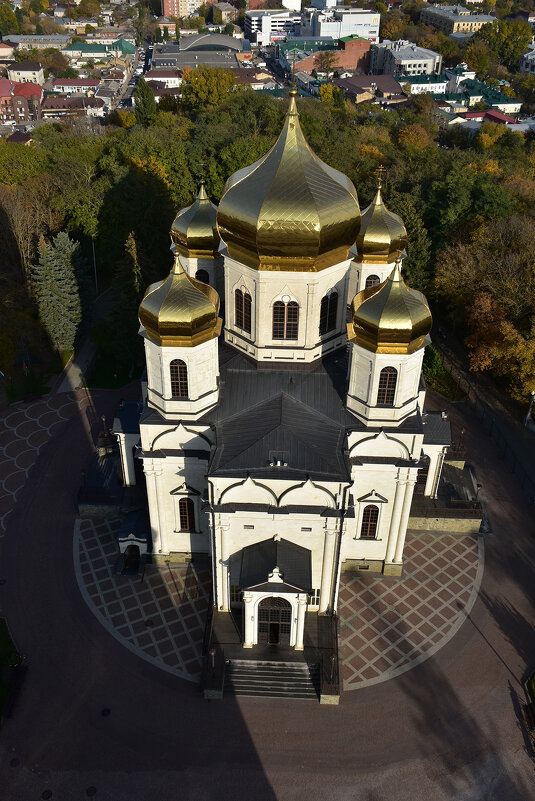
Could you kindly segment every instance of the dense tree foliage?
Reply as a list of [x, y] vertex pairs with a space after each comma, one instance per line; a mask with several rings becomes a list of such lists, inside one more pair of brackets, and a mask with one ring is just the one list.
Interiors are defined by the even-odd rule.
[[[219, 77], [197, 70], [201, 77], [185, 82], [192, 87], [183, 107], [159, 108], [140, 125], [120, 114], [111, 115], [107, 125], [85, 130], [75, 123], [40, 126], [31, 147], [0, 144], [0, 233], [5, 271], [0, 311], [5, 312], [15, 293], [23, 292], [28, 315], [33, 316], [31, 266], [37, 263], [40, 236], [49, 242], [62, 230], [79, 243], [90, 261], [94, 241], [99, 287], [112, 287], [125, 302], [109, 321], [103, 341], [109, 343], [111, 358], [122, 359], [127, 367], [140, 359], [134, 311], [149, 282], [163, 278], [170, 270], [169, 229], [177, 210], [192, 202], [202, 175], [209, 195], [217, 202], [231, 172], [255, 161], [271, 147], [280, 132], [287, 102], [247, 90], [233, 91], [231, 75], [224, 91], [209, 88]], [[409, 239], [404, 269], [408, 284], [427, 293], [439, 318], [449, 317], [456, 330], [467, 337], [473, 369], [491, 371], [517, 399], [525, 398], [533, 378], [535, 287], [535, 141], [497, 125], [484, 124], [472, 141], [460, 130], [438, 133], [430, 103], [416, 97], [411, 107], [386, 112], [366, 102], [357, 107], [333, 95], [324, 102], [298, 98], [301, 126], [312, 148], [328, 163], [354, 180], [363, 209], [376, 192], [376, 168], [382, 163], [387, 169], [383, 195], [387, 206], [404, 218]], [[18, 359], [20, 344], [0, 324], [0, 357], [7, 365]], [[490, 339], [489, 310], [500, 330], [500, 350], [492, 351], [483, 344]], [[124, 319], [115, 315], [134, 315], [128, 334]]]

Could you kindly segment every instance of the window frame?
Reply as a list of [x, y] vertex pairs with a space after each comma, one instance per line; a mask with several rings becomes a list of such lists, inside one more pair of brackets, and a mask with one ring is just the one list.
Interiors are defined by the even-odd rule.
[[[171, 399], [181, 400], [188, 399], [189, 395], [188, 369], [185, 361], [181, 359], [173, 359], [169, 364], [169, 370], [171, 393]], [[174, 369], [176, 369], [176, 375], [174, 375]]]
[[324, 336], [336, 330], [337, 326], [338, 310], [338, 292], [332, 291], [323, 296], [320, 307], [320, 312], [319, 335]]
[[379, 376], [379, 380], [377, 390], [377, 406], [379, 406], [391, 408], [395, 406], [395, 402], [398, 380], [398, 370], [392, 366], [387, 366], [381, 369]]
[[[196, 531], [195, 505], [192, 498], [185, 496], [179, 499], [178, 508], [178, 513], [179, 531], [184, 532], [195, 533]], [[183, 525], [184, 522], [187, 525]]]
[[272, 310], [272, 339], [275, 341], [298, 341], [299, 333], [299, 319], [300, 307], [298, 302], [293, 300], [286, 302], [282, 300], [278, 300], [273, 303]]
[[[377, 534], [379, 519], [380, 509], [377, 504], [366, 504], [362, 510], [359, 531], [359, 539], [371, 541], [372, 540], [377, 540]], [[369, 531], [373, 531], [372, 535]]]

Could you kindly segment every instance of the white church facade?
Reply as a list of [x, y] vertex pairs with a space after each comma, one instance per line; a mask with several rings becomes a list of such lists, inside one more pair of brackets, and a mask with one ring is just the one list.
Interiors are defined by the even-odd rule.
[[307, 615], [336, 615], [341, 571], [352, 569], [398, 576], [402, 574], [404, 545], [415, 486], [425, 464], [424, 495], [435, 496], [448, 440], [448, 425], [439, 414], [434, 425], [424, 425], [425, 388], [422, 381], [422, 360], [433, 321], [425, 297], [405, 284], [401, 269], [407, 238], [402, 220], [384, 207], [380, 183], [373, 203], [361, 214], [355, 188], [347, 177], [322, 162], [310, 149], [301, 131], [293, 89], [284, 127], [275, 145], [262, 159], [230, 176], [217, 209], [201, 187], [197, 201], [177, 215], [171, 230], [174, 263], [168, 278], [149, 287], [138, 312], [145, 347], [147, 374], [139, 431], [128, 430], [115, 419], [125, 484], [135, 484], [134, 459], [141, 459], [146, 482], [154, 563], [185, 561], [202, 553], [212, 560], [214, 609], [223, 614], [238, 610], [243, 649], [265, 644], [303, 649]]

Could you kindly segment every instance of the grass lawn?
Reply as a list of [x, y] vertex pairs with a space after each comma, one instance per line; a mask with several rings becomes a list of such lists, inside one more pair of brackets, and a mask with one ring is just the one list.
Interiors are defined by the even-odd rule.
[[129, 375], [129, 371], [124, 367], [119, 367], [115, 364], [107, 356], [99, 355], [96, 360], [87, 379], [87, 386], [92, 389], [115, 389], [123, 386], [132, 380]]
[[8, 679], [9, 675], [9, 667], [20, 664], [21, 658], [16, 649], [10, 637], [6, 622], [3, 618], [0, 618], [0, 713], [7, 695], [9, 687]]

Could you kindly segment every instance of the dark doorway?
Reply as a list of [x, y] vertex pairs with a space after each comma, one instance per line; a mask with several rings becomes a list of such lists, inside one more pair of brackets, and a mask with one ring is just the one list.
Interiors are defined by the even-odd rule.
[[290, 603], [284, 599], [278, 598], [266, 598], [260, 602], [258, 612], [258, 644], [285, 645], [290, 645], [291, 619], [292, 610]]
[[209, 280], [209, 276], [207, 271], [203, 269], [198, 269], [195, 275], [196, 280], [197, 280], [209, 285], [210, 281]]

